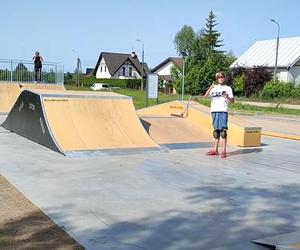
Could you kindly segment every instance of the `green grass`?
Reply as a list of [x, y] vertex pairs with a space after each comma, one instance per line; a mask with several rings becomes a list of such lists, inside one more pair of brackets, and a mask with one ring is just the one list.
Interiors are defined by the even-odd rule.
[[[269, 107], [262, 107], [256, 106], [237, 103], [233, 103], [235, 104], [230, 104], [229, 111], [233, 111], [249, 113], [254, 113], [265, 114], [263, 113], [272, 114], [278, 114], [295, 115], [300, 116], [300, 110], [292, 109], [281, 108]], [[136, 109], [140, 109], [146, 107], [145, 99], [146, 95], [145, 91], [134, 90], [130, 89], [123, 89], [114, 89], [113, 92], [132, 97], [134, 104]], [[175, 100], [181, 100], [181, 95], [175, 94], [177, 95], [170, 95], [159, 93], [158, 104], [167, 102]], [[71, 90], [90, 91], [91, 89], [87, 87], [78, 87], [66, 85], [66, 90]], [[197, 96], [195, 100], [204, 105], [210, 107], [210, 99], [204, 99], [200, 96]], [[149, 99], [149, 106], [155, 105], [157, 100]], [[189, 96], [185, 96], [183, 99], [188, 100]], [[250, 101], [249, 99], [246, 100]], [[247, 99], [242, 99], [245, 100]]]
[[269, 99], [267, 100], [263, 99], [253, 96], [251, 97], [240, 97], [236, 98], [236, 100], [241, 101], [261, 102], [269, 103], [284, 104], [291, 104], [300, 105], [300, 98], [277, 98]]
[[[144, 91], [135, 90], [131, 89], [124, 89], [121, 88], [117, 89], [113, 89], [113, 92], [132, 97], [134, 104], [134, 105], [136, 109], [140, 109], [146, 107], [146, 92]], [[158, 104], [159, 104], [175, 100], [181, 100], [181, 95], [176, 94], [174, 95], [168, 95], [163, 93], [159, 93], [158, 100]], [[91, 89], [87, 87], [79, 87], [67, 85], [65, 85], [66, 89], [68, 90], [87, 91], [91, 91]], [[149, 103], [148, 104], [149, 106], [156, 105], [156, 100], [154, 99], [149, 99]], [[185, 96], [184, 98], [186, 101], [189, 97], [190, 96]]]
[[[250, 105], [237, 103], [232, 103], [234, 104], [230, 104], [229, 109], [231, 111], [243, 112], [252, 113], [257, 113], [264, 114], [262, 113], [274, 114], [278, 114], [295, 115], [300, 116], [300, 110], [294, 109], [281, 108], [271, 107], [263, 107]], [[206, 106], [210, 107], [210, 100], [208, 99], [204, 99], [200, 97], [196, 100], [200, 103]]]

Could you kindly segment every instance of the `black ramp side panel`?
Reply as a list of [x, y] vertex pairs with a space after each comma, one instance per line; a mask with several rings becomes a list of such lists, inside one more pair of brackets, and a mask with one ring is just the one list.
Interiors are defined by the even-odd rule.
[[17, 100], [12, 109], [9, 113], [7, 118], [1, 126], [8, 130], [25, 137], [29, 139], [45, 146], [55, 151], [62, 153], [55, 143], [47, 125], [43, 111], [40, 95], [27, 90], [24, 90], [20, 95]]

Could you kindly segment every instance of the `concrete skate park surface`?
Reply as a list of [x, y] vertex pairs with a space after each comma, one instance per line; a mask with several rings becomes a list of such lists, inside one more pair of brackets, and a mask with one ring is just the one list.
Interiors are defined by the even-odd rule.
[[[299, 157], [300, 145], [299, 141], [267, 137], [262, 137], [262, 146], [244, 149], [233, 146], [228, 147], [230, 155], [225, 161], [219, 157], [209, 157], [205, 155], [210, 145], [196, 148], [160, 151], [91, 157], [66, 157], [16, 134], [0, 128], [0, 173], [19, 189], [22, 193], [68, 233], [87, 249], [206, 249], [217, 250], [266, 249], [250, 241], [299, 231], [300, 227], [300, 184], [300, 162]], [[4, 122], [5, 116], [0, 116]]]
[[285, 138], [296, 140], [300, 140], [300, 117], [298, 116], [278, 115], [261, 115], [239, 114], [234, 114], [234, 116], [244, 120], [248, 121], [257, 126], [261, 126], [262, 128], [262, 134], [265, 135], [276, 137]]

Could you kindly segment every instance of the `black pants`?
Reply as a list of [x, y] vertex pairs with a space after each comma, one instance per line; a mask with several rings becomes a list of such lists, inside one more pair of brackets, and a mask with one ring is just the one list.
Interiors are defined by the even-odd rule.
[[36, 68], [34, 69], [35, 73], [35, 80], [36, 82], [40, 82], [41, 80], [41, 69], [43, 68]]

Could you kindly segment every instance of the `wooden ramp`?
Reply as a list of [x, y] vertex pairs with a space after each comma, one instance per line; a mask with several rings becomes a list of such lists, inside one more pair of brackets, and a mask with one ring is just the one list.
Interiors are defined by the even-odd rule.
[[153, 140], [157, 143], [165, 146], [170, 149], [177, 149], [197, 147], [211, 147], [211, 135], [207, 133], [204, 129], [197, 125], [190, 122], [186, 119], [175, 117], [139, 117], [144, 127]]
[[9, 112], [15, 103], [18, 97], [23, 90], [45, 89], [56, 90], [65, 90], [64, 85], [52, 84], [36, 84], [13, 82], [1, 82], [0, 85], [0, 113], [9, 113]]
[[107, 92], [98, 93], [92, 92], [64, 91], [36, 90], [25, 90], [21, 94], [2, 126], [7, 129], [41, 144], [65, 155], [78, 152], [129, 149], [159, 149], [159, 146], [148, 136], [136, 114], [131, 98], [126, 96]]
[[[140, 118], [151, 123], [150, 121], [154, 121], [152, 128], [150, 126], [149, 134], [155, 141], [159, 143], [166, 140], [166, 135], [171, 133], [170, 130], [175, 134], [167, 140], [182, 142], [184, 136], [186, 141], [194, 142], [195, 141], [212, 141], [212, 125], [210, 111], [208, 107], [192, 101], [186, 109], [187, 102], [175, 101], [170, 102], [138, 110], [137, 112]], [[260, 146], [261, 142], [261, 128], [254, 126], [250, 123], [229, 115], [229, 119], [228, 140], [230, 144], [246, 147], [255, 146]], [[164, 122], [169, 117], [174, 117], [169, 122], [169, 124], [173, 124], [172, 128]], [[178, 119], [184, 121], [185, 125], [178, 123]], [[186, 111], [182, 117], [179, 116], [185, 111]]]

